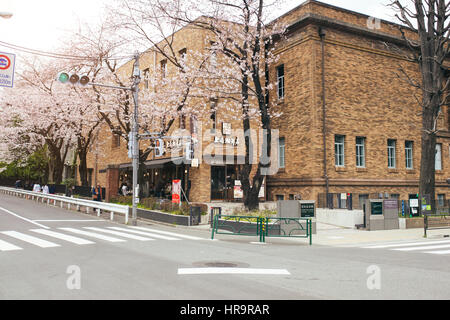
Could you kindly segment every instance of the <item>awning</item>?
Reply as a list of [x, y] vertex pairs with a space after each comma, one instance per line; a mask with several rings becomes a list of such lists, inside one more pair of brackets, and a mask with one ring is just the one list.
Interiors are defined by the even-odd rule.
[[[146, 161], [145, 160], [144, 165], [148, 168], [161, 168], [168, 164], [172, 164], [176, 166], [185, 164], [190, 165], [192, 161], [186, 159], [182, 157], [178, 157], [176, 158], [172, 158], [158, 159]], [[119, 169], [132, 169], [132, 163], [125, 163], [127, 164], [123, 164], [119, 165]]]

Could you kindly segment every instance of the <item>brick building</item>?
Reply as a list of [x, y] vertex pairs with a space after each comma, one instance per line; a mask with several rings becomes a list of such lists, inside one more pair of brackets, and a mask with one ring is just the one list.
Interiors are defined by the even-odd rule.
[[[331, 201], [335, 207], [360, 207], [360, 201], [370, 197], [390, 197], [406, 200], [418, 193], [421, 139], [421, 109], [417, 102], [413, 88], [399, 77], [401, 66], [413, 78], [420, 78], [418, 65], [405, 58], [399, 51], [403, 43], [396, 24], [375, 20], [368, 16], [311, 0], [304, 3], [277, 19], [289, 25], [289, 35], [275, 45], [280, 58], [276, 65], [270, 66], [269, 78], [276, 79], [277, 86], [270, 95], [278, 100], [274, 109], [282, 112], [282, 116], [273, 120], [272, 128], [279, 130], [278, 154], [280, 169], [276, 175], [268, 176], [262, 196], [268, 201], [299, 198], [317, 200], [322, 206], [326, 201], [326, 193], [333, 194]], [[217, 144], [230, 146], [233, 154], [229, 163], [218, 165], [201, 162], [199, 167], [192, 167], [190, 162], [175, 166], [168, 158], [153, 158], [147, 162], [146, 177], [152, 185], [164, 175], [164, 179], [181, 178], [191, 200], [195, 202], [209, 202], [213, 200], [234, 200], [233, 190], [239, 175], [239, 166], [236, 162], [242, 154], [242, 137], [222, 135], [223, 126], [237, 128], [240, 124], [226, 118], [226, 108], [217, 111], [214, 118], [197, 119], [204, 129], [218, 129], [211, 137]], [[91, 156], [89, 163], [96, 180], [109, 189], [109, 194], [114, 194], [131, 166], [125, 143], [105, 129], [100, 135], [103, 142], [102, 156]], [[450, 177], [450, 110], [445, 106], [440, 117], [437, 152], [436, 192], [439, 202], [450, 198], [450, 186], [447, 181]], [[186, 28], [178, 31], [179, 50], [204, 50], [204, 44], [202, 31]], [[147, 65], [157, 67], [160, 59], [155, 55], [148, 53]], [[182, 126], [181, 121], [173, 126], [183, 127], [192, 134], [195, 130], [192, 121]], [[123, 67], [124, 75], [130, 73], [132, 61]]]

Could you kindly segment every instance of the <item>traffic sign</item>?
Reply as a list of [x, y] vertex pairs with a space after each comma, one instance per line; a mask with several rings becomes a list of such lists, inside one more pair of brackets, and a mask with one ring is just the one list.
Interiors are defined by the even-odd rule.
[[0, 87], [6, 87], [13, 88], [14, 79], [15, 59], [15, 55], [13, 54], [0, 52]]

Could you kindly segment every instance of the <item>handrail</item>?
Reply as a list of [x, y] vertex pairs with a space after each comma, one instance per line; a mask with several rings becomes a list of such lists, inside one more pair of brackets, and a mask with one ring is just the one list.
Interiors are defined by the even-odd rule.
[[116, 213], [125, 214], [125, 223], [128, 224], [129, 214], [130, 208], [127, 206], [115, 204], [82, 199], [63, 196], [54, 195], [50, 194], [46, 194], [38, 192], [27, 191], [18, 189], [4, 187], [0, 187], [0, 192], [7, 194], [21, 195], [26, 196], [36, 197], [38, 199], [42, 198], [43, 200], [46, 199], [48, 204], [52, 200], [56, 204], [57, 201], [61, 203], [62, 208], [64, 203], [68, 204], [68, 208], [70, 208], [70, 205], [77, 205], [77, 211], [81, 207], [91, 208], [96, 209], [99, 216], [99, 210], [107, 211], [111, 213], [111, 220], [113, 220], [113, 214]]

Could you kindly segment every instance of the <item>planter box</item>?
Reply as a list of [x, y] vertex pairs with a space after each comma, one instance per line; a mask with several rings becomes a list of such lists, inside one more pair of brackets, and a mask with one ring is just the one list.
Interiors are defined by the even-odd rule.
[[422, 218], [406, 218], [406, 229], [422, 228], [423, 230], [424, 226], [424, 219]]
[[188, 216], [184, 216], [169, 214], [161, 212], [156, 211], [146, 210], [138, 208], [137, 211], [137, 217], [152, 220], [165, 223], [186, 226], [190, 226], [190, 217]]

